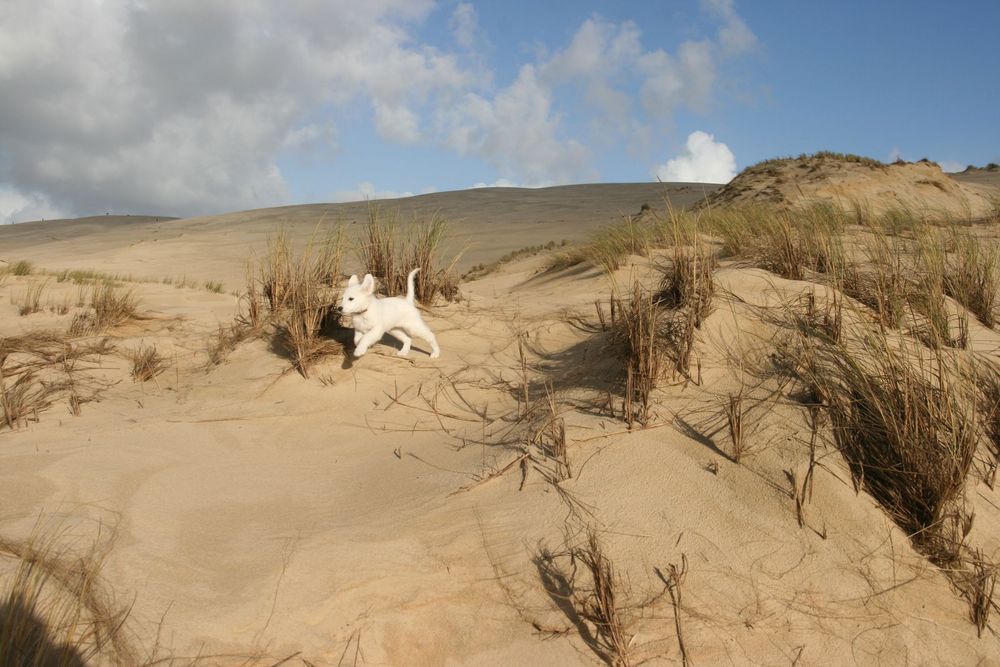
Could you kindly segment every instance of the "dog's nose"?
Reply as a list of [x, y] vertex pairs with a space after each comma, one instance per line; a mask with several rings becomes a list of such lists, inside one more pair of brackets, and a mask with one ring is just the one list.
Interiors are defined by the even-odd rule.
[[338, 313], [343, 313], [343, 307], [342, 305], [338, 305], [333, 309]]

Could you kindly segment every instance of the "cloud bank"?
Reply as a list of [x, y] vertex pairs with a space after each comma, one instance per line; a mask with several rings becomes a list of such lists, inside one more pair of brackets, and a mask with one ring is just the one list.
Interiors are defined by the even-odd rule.
[[584, 20], [566, 46], [521, 64], [512, 81], [498, 85], [488, 63], [489, 40], [473, 5], [464, 1], [450, 10], [448, 43], [433, 45], [419, 39], [421, 28], [438, 8], [429, 0], [324, 1], [209, 3], [193, 0], [153, 3], [130, 0], [8, 0], [0, 5], [0, 210], [0, 221], [49, 214], [87, 214], [107, 211], [188, 215], [287, 203], [291, 187], [279, 166], [284, 158], [307, 153], [337, 160], [339, 127], [362, 118], [387, 146], [426, 146], [477, 159], [494, 172], [483, 177], [534, 186], [597, 179], [594, 141], [611, 138], [642, 146], [678, 107], [699, 111], [710, 106], [720, 62], [754, 48], [755, 38], [727, 0], [702, 0], [702, 11], [718, 28], [713, 36], [681, 43], [674, 52], [645, 46], [635, 23], [607, 21], [597, 16]]

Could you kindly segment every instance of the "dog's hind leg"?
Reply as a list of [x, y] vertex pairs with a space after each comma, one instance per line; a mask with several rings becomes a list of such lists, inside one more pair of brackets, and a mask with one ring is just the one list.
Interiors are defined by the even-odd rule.
[[408, 355], [411, 347], [412, 339], [401, 329], [396, 328], [388, 331], [390, 335], [402, 342], [402, 348], [397, 352], [397, 356], [404, 357]]
[[411, 336], [415, 336], [426, 340], [432, 346], [431, 358], [437, 358], [440, 354], [440, 349], [438, 343], [434, 334], [425, 323], [420, 322], [410, 326], [408, 332]]

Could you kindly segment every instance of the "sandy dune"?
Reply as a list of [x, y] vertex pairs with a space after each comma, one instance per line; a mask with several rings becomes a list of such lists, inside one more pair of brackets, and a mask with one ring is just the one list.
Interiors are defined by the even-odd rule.
[[[358, 361], [328, 360], [305, 381], [262, 339], [240, 346], [223, 365], [205, 370], [207, 340], [238, 308], [235, 295], [135, 281], [143, 318], [110, 332], [119, 351], [102, 357], [91, 374], [111, 384], [76, 417], [60, 402], [20, 431], [0, 430], [0, 533], [20, 538], [42, 513], [80, 544], [115, 526], [102, 580], [133, 608], [126, 627], [139, 659], [146, 660], [160, 636], [159, 656], [201, 664], [270, 664], [293, 655], [287, 664], [458, 665], [600, 665], [606, 651], [564, 597], [542, 554], [562, 551], [586, 525], [598, 530], [621, 579], [633, 663], [682, 664], [672, 603], [659, 574], [687, 559], [681, 616], [685, 646], [694, 665], [992, 664], [1000, 650], [992, 629], [977, 638], [966, 604], [868, 495], [855, 493], [846, 464], [832, 448], [823, 454], [803, 527], [798, 526], [785, 472], [805, 470], [809, 429], [801, 410], [780, 401], [765, 404], [753, 417], [754, 454], [738, 466], [725, 456], [718, 404], [737, 385], [731, 362], [733, 350], [750, 355], [774, 334], [755, 309], [801, 293], [805, 285], [729, 260], [716, 272], [720, 301], [704, 325], [697, 351], [701, 384], [675, 382], [660, 392], [653, 427], [629, 432], [606, 408], [615, 385], [593, 305], [612, 290], [607, 275], [586, 266], [539, 274], [544, 257], [530, 257], [462, 287], [462, 301], [431, 308], [426, 320], [438, 335], [443, 355], [432, 361], [418, 340], [408, 360], [383, 344]], [[35, 223], [0, 229], [0, 259], [28, 259], [47, 269], [86, 268], [150, 277], [185, 276], [240, 288], [244, 261], [281, 222], [302, 240], [321, 219], [360, 227], [366, 211], [357, 204], [292, 207], [183, 220], [116, 219]], [[452, 250], [468, 246], [461, 266], [490, 261], [511, 250], [552, 240], [576, 240], [662, 196], [664, 185], [568, 186], [535, 191], [496, 189], [429, 195], [396, 202], [404, 217], [439, 212], [453, 222]], [[523, 336], [531, 401], [542, 401], [549, 382], [567, 430], [572, 477], [554, 484], [547, 464], [518, 458], [533, 425], [519, 417], [523, 378], [517, 340]], [[18, 316], [15, 302], [37, 276], [9, 276], [0, 288], [0, 337], [69, 325], [74, 311]], [[1000, 549], [1000, 494], [977, 482], [968, 494], [977, 511], [973, 537], [988, 554]], [[171, 364], [155, 381], [136, 384], [121, 350], [153, 343]], [[649, 274], [651, 258], [633, 257], [614, 277], [621, 286]], [[43, 302], [74, 301], [78, 287], [49, 278]], [[689, 206], [705, 194], [701, 186], [670, 185], [674, 205]], [[976, 350], [1000, 349], [1000, 333], [976, 327]]]

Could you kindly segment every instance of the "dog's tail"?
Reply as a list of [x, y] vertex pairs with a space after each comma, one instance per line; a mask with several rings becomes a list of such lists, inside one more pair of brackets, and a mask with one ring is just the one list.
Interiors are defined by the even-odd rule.
[[414, 278], [416, 273], [420, 271], [420, 267], [414, 269], [408, 274], [407, 283], [407, 288], [406, 301], [411, 305], [415, 305]]

